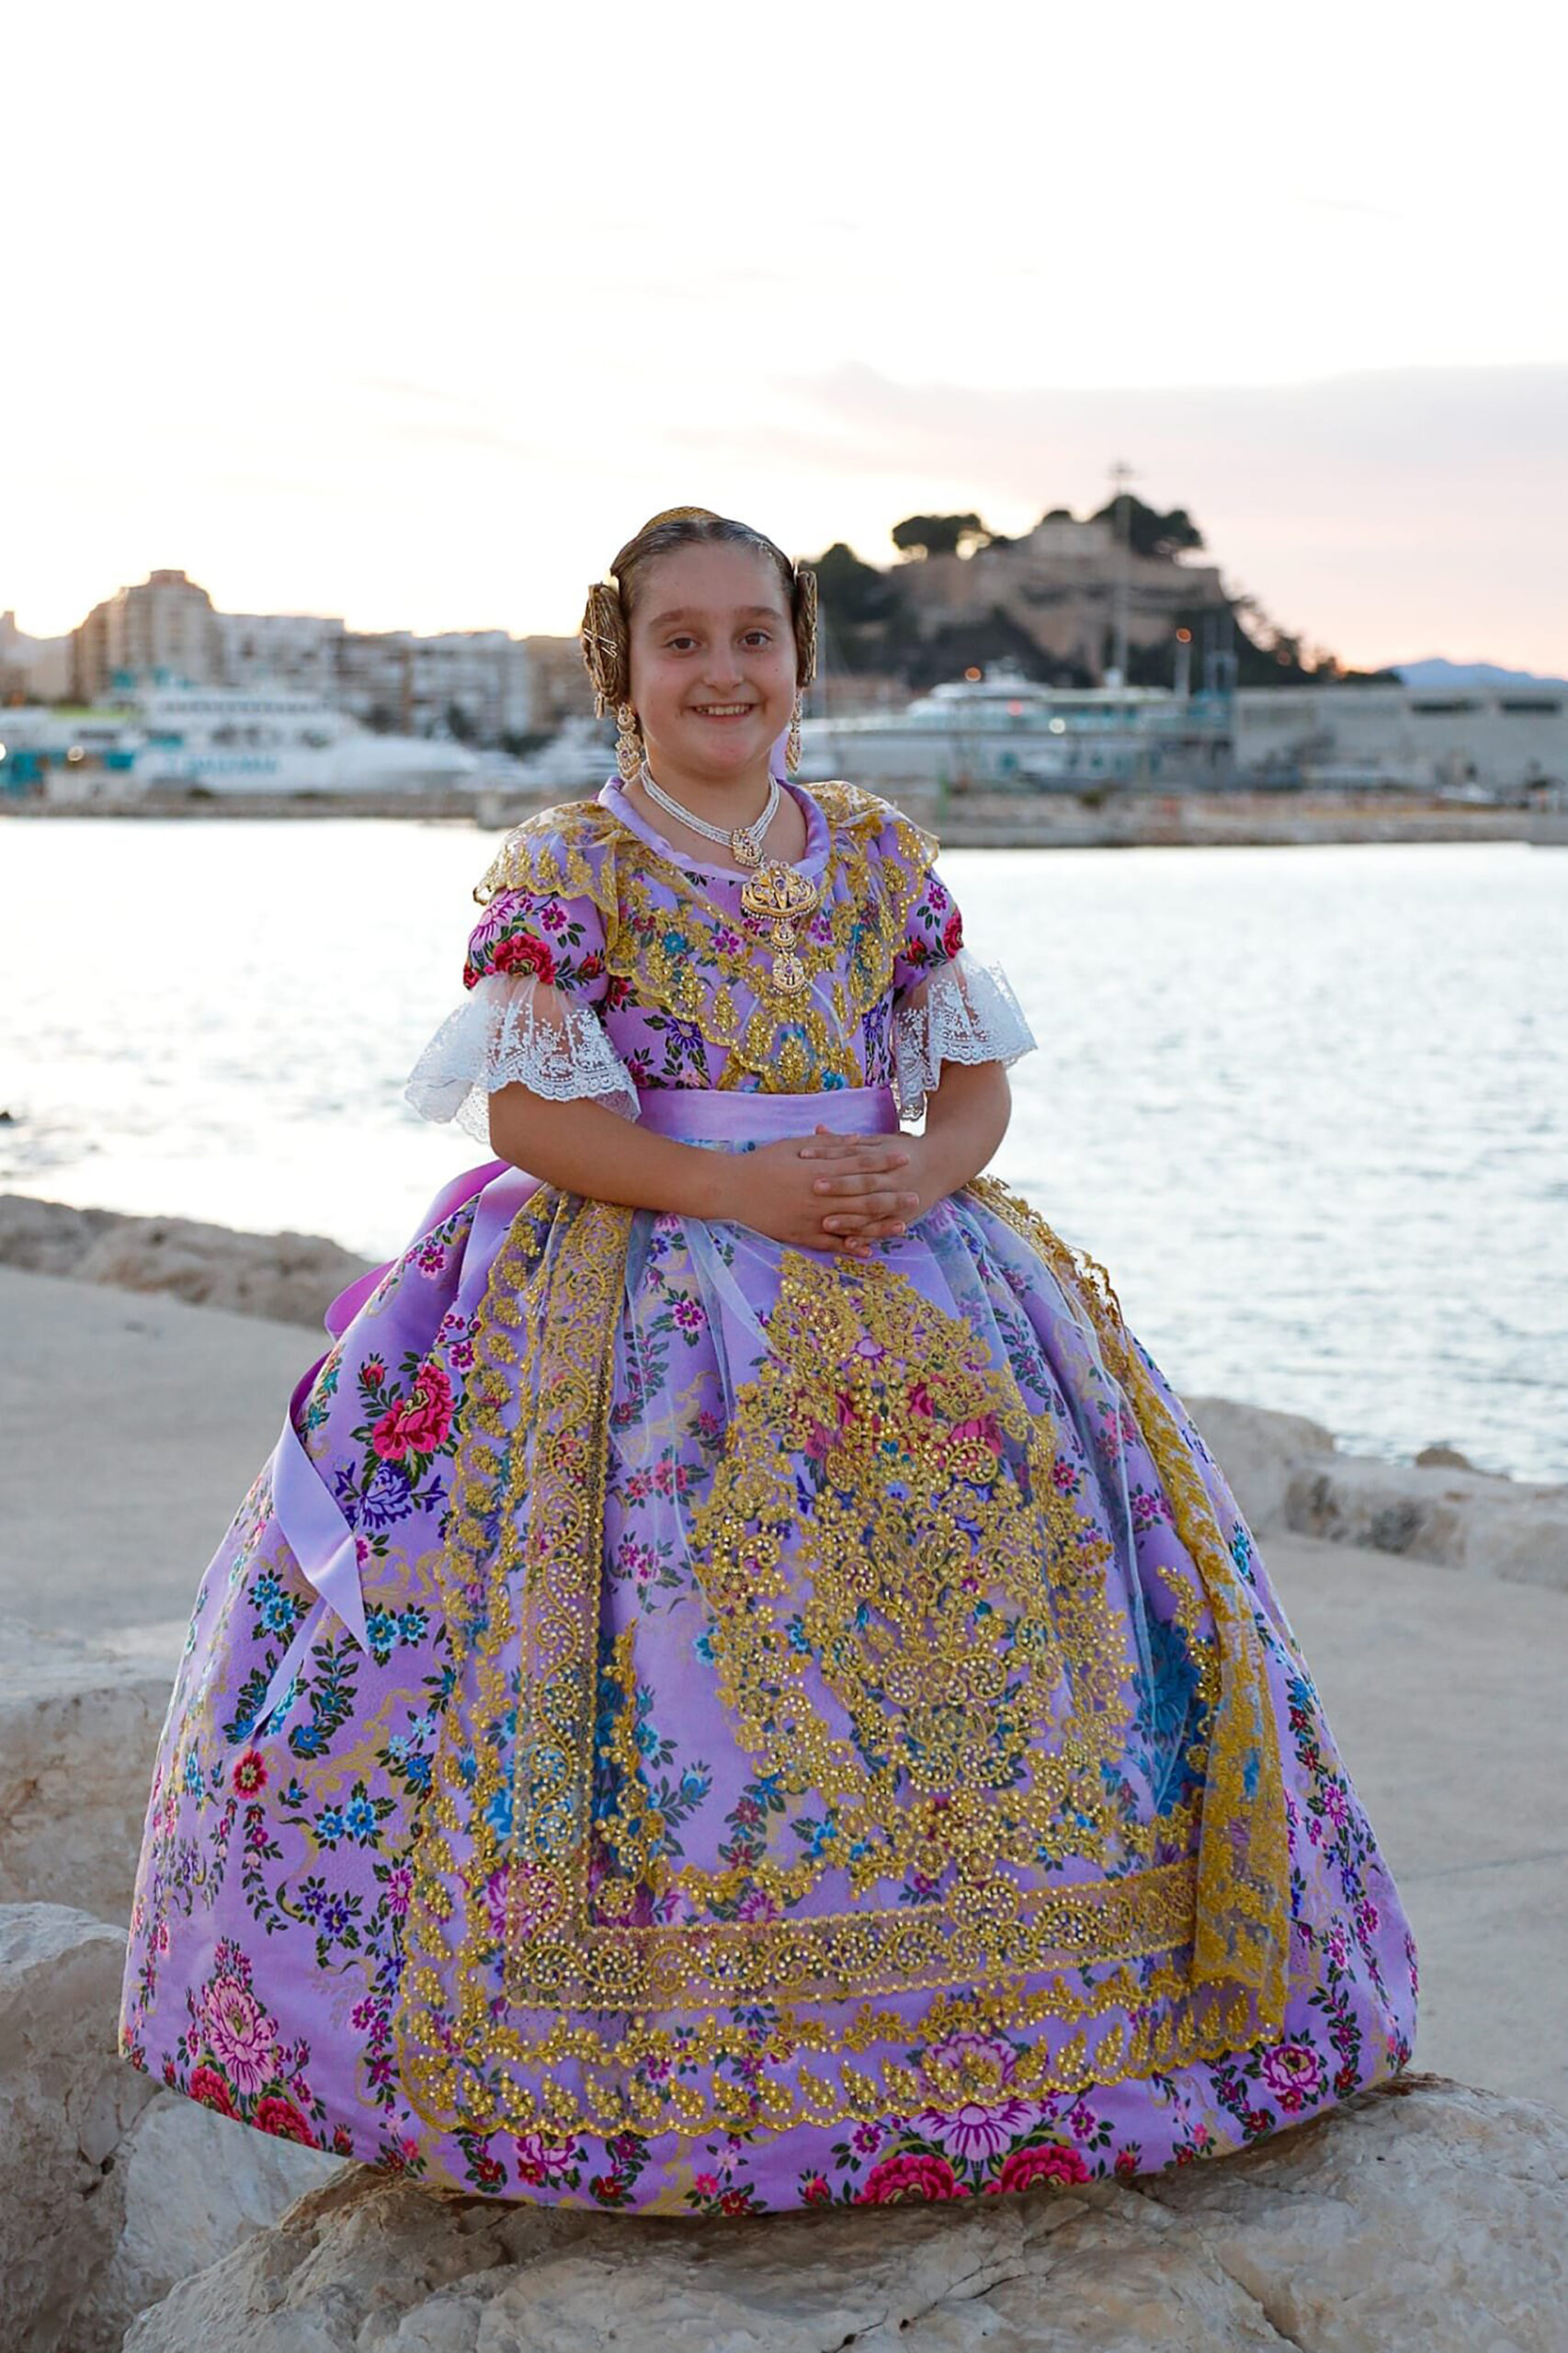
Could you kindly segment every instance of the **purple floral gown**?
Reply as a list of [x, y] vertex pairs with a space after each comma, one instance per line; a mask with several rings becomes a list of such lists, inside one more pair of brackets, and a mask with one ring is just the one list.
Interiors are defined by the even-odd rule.
[[[750, 1230], [567, 1197], [494, 1160], [455, 1183], [404, 1255], [336, 1303], [332, 1351], [300, 1384], [278, 1441], [202, 1580], [151, 1789], [125, 1985], [122, 2048], [166, 2084], [261, 2129], [493, 2197], [679, 2215], [967, 2196], [1151, 2169], [1235, 2149], [1404, 2068], [1415, 2031], [1416, 1955], [1399, 1897], [1340, 1759], [1304, 1660], [1226, 1482], [1098, 1269], [994, 1180], [977, 1180], [859, 1263], [779, 1245]], [[731, 875], [677, 856], [611, 786], [517, 830], [493, 867], [466, 972], [471, 993], [424, 1055], [410, 1093], [434, 1117], [465, 1116], [510, 1078], [551, 1097], [591, 1096], [692, 1144], [738, 1151], [828, 1121], [869, 1133], [915, 1117], [943, 1061], [1009, 1061], [1032, 1042], [1004, 980], [971, 956], [926, 835], [847, 784], [796, 791], [820, 902], [800, 945], [809, 984], [782, 991]]]

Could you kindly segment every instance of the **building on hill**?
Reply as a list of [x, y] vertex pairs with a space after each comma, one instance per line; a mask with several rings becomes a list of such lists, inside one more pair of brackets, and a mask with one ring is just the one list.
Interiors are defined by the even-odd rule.
[[1072, 665], [1097, 685], [1116, 665], [1119, 639], [1129, 653], [1165, 645], [1184, 614], [1229, 608], [1218, 567], [1169, 556], [1144, 555], [1122, 545], [1108, 519], [1051, 516], [1017, 540], [993, 542], [966, 556], [941, 553], [908, 562], [893, 574], [928, 643], [989, 623], [1009, 625], [1052, 664]]

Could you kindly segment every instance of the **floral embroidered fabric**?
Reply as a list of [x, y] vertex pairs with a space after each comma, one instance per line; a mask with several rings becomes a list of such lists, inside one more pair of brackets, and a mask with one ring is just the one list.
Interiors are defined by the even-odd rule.
[[[153, 1775], [127, 1966], [121, 2047], [163, 2082], [248, 2123], [484, 2195], [678, 2215], [956, 2197], [1139, 2172], [1240, 2147], [1403, 2068], [1412, 2054], [1417, 1971], [1408, 1922], [1254, 1537], [1183, 1404], [1126, 1324], [1106, 1275], [989, 1177], [937, 1204], [863, 1266], [778, 1245], [747, 1229], [580, 1200], [491, 1165], [451, 1188], [403, 1255], [334, 1313], [335, 1345], [301, 1385], [280, 1437], [202, 1581]], [[798, 793], [821, 897], [800, 998], [771, 993], [732, 876], [681, 862], [611, 788], [511, 835], [487, 879], [464, 975], [481, 1009], [425, 1074], [432, 1101], [460, 1099], [508, 1064], [507, 1006], [522, 1012], [517, 1063], [572, 1084], [682, 1091], [683, 1131], [731, 1149], [810, 1130], [820, 1115], [874, 1132], [949, 1059], [1022, 1048], [1005, 987], [971, 962], [927, 835], [847, 785]]]

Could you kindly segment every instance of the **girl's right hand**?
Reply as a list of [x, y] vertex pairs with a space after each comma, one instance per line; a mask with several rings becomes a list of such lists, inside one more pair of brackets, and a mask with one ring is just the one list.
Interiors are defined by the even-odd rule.
[[895, 1135], [835, 1140], [835, 1175], [852, 1174], [866, 1181], [850, 1204], [816, 1191], [816, 1181], [823, 1172], [821, 1157], [802, 1158], [802, 1147], [817, 1139], [786, 1139], [732, 1157], [723, 1214], [780, 1243], [865, 1258], [873, 1242], [903, 1233], [907, 1212], [918, 1208], [920, 1196], [897, 1182], [896, 1172], [908, 1165], [911, 1157], [906, 1140]]

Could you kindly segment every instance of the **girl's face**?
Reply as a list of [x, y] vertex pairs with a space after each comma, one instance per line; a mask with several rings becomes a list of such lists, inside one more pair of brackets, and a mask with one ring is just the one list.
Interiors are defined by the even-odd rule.
[[669, 790], [682, 777], [711, 786], [766, 780], [768, 747], [790, 721], [796, 686], [797, 653], [792, 625], [777, 568], [764, 554], [741, 545], [708, 544], [679, 549], [655, 561], [642, 577], [630, 631], [631, 699], [637, 710], [653, 775]]

